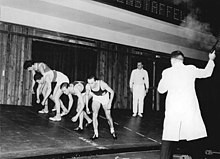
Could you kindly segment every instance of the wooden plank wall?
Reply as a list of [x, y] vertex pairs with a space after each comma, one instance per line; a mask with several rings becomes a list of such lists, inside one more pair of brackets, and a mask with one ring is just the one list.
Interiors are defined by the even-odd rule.
[[131, 107], [131, 93], [129, 87], [130, 70], [129, 69], [129, 61], [128, 48], [122, 46], [118, 47], [118, 45], [114, 44], [109, 44], [101, 41], [100, 48], [103, 48], [103, 50], [100, 50], [99, 55], [100, 53], [99, 58], [97, 61], [99, 61], [97, 65], [97, 77], [100, 79], [104, 80], [115, 92], [114, 104], [114, 108], [125, 109], [130, 109]]
[[[29, 93], [30, 83], [30, 74], [26, 73], [23, 69], [23, 66], [24, 60], [30, 59], [31, 53], [31, 39], [23, 36], [18, 35], [21, 34], [27, 34], [28, 29], [27, 31], [25, 28], [17, 26], [11, 25], [9, 25], [1, 23], [0, 26], [0, 30], [6, 32], [0, 32], [0, 61], [1, 59], [0, 66], [0, 77], [1, 75], [0, 84], [0, 104], [19, 105], [30, 105], [31, 101], [31, 94]], [[11, 34], [11, 32], [15, 32], [20, 34]]]

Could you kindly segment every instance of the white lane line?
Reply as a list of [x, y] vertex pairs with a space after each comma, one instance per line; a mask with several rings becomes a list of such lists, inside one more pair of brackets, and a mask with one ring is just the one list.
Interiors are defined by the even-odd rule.
[[99, 149], [109, 149], [103, 146], [98, 145], [97, 143], [93, 142], [92, 141], [87, 139], [83, 137], [79, 137], [79, 139], [93, 146], [94, 146]]
[[109, 149], [103, 146], [98, 146], [97, 148], [101, 150], [102, 149]]
[[[141, 137], [146, 137], [146, 136], [138, 132], [134, 131], [131, 129], [127, 127], [124, 126], [122, 127], [128, 130], [137, 134], [138, 135], [143, 136]], [[160, 142], [154, 139], [148, 137], [148, 139], [157, 143], [162, 144]], [[105, 117], [101, 116], [100, 115], [101, 118], [106, 119]], [[116, 125], [120, 125], [118, 123], [114, 122]]]
[[154, 139], [148, 137], [149, 140], [156, 142], [161, 144], [161, 143]]
[[79, 139], [93, 146], [97, 146], [99, 145], [94, 142], [92, 142], [92, 141], [87, 139], [83, 137], [79, 137]]
[[124, 126], [123, 128], [124, 128], [132, 132], [132, 130]]
[[138, 132], [134, 132], [137, 134], [143, 137], [144, 137], [146, 136]]
[[[108, 119], [100, 115], [100, 118], [107, 120]], [[119, 123], [115, 122], [114, 123], [114, 124], [119, 125]]]

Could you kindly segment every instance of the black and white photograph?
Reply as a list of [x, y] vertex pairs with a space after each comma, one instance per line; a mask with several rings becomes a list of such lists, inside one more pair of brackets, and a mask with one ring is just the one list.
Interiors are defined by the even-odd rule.
[[214, 0], [0, 0], [0, 159], [220, 159], [220, 41], [220, 0]]

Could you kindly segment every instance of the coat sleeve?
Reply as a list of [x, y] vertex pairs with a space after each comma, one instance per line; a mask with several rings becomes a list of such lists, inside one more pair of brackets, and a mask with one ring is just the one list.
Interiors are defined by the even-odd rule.
[[158, 90], [157, 88], [158, 92], [162, 94], [168, 91], [168, 87], [166, 86], [168, 86], [166, 73], [167, 72], [163, 71], [161, 80], [159, 81], [158, 88]]
[[132, 70], [129, 83], [130, 88], [134, 87], [133, 86], [133, 82], [134, 74], [134, 70]]
[[211, 76], [213, 72], [215, 65], [213, 60], [209, 60], [205, 68], [204, 69], [196, 68], [195, 66], [195, 72], [196, 78], [206, 78]]
[[144, 82], [147, 90], [148, 88], [149, 90], [149, 78], [148, 73], [145, 69], [145, 73]]

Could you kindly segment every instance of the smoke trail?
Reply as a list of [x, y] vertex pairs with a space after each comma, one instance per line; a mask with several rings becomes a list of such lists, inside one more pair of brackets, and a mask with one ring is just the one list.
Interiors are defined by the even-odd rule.
[[[199, 8], [194, 6], [196, 5], [191, 3], [192, 7], [189, 14], [185, 18], [182, 24], [180, 25], [184, 28], [184, 32], [185, 36], [189, 39], [193, 39], [192, 40], [197, 42], [193, 44], [191, 43], [193, 45], [198, 45], [201, 49], [210, 50], [210, 48], [216, 40], [216, 37], [212, 34], [210, 26], [210, 24], [208, 23], [201, 22], [198, 17], [202, 12], [203, 11]], [[178, 0], [180, 2], [187, 1], [189, 0]], [[203, 35], [206, 34], [208, 36], [200, 36]], [[190, 31], [192, 30], [196, 31], [194, 32]], [[200, 34], [200, 33], [204, 33], [204, 34]]]
[[[180, 25], [185, 28], [184, 31], [186, 32], [184, 32], [189, 39], [194, 39], [192, 40], [199, 41], [201, 45], [201, 48], [203, 44], [208, 45], [212, 44], [215, 39], [210, 30], [210, 26], [209, 23], [204, 23], [199, 21], [195, 16], [196, 15], [189, 14], [184, 20], [185, 22]], [[202, 35], [197, 33], [203, 33], [209, 35], [209, 37], [199, 36]], [[188, 30], [190, 29], [197, 31], [192, 33], [192, 32]]]

